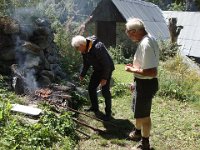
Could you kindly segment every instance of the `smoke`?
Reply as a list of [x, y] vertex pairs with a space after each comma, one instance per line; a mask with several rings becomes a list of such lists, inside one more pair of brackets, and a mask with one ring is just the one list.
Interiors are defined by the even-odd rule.
[[[23, 47], [23, 44], [27, 41], [29, 42], [31, 36], [34, 34], [35, 28], [38, 24], [34, 21], [39, 18], [49, 18], [52, 22], [56, 20], [57, 19], [62, 23], [70, 22], [69, 20], [72, 16], [76, 16], [75, 19], [82, 22], [89, 16], [93, 9], [94, 5], [97, 2], [80, 1], [82, 3], [80, 4], [79, 5], [79, 1], [70, 0], [61, 0], [63, 1], [55, 0], [43, 0], [43, 4], [42, 2], [37, 4], [31, 5], [31, 3], [25, 2], [27, 4], [24, 4], [25, 7], [15, 8], [15, 13], [14, 11], [13, 17], [17, 20], [20, 25], [20, 29], [21, 35], [17, 37], [15, 51], [16, 49], [16, 57], [17, 63], [19, 67], [20, 72], [23, 72], [22, 76], [23, 75], [26, 88], [28, 91], [30, 93], [38, 88], [39, 84], [37, 81], [37, 77], [38, 73], [37, 68], [40, 64], [42, 58], [36, 55], [28, 53], [29, 49], [27, 47]], [[98, 1], [100, 0], [96, 0], [94, 1]], [[30, 7], [26, 7], [29, 6], [32, 6]]]
[[40, 61], [40, 57], [38, 56], [34, 56], [33, 54], [25, 52], [28, 51], [26, 48], [22, 47], [22, 45], [23, 41], [18, 37], [16, 41], [16, 59], [18, 66], [19, 73], [22, 77], [24, 84], [24, 86], [23, 84], [26, 93], [33, 93], [37, 88], [38, 90], [38, 84], [36, 78], [36, 73], [37, 73], [35, 69], [39, 65]]
[[25, 72], [26, 70], [25, 75], [25, 80], [26, 86], [30, 94], [31, 93], [33, 92], [31, 91], [36, 91], [34, 90], [38, 89], [38, 84], [36, 80], [36, 72], [34, 68], [38, 66], [39, 64], [40, 58], [38, 57], [32, 57], [34, 56], [27, 55], [25, 60], [24, 67]]
[[[18, 65], [18, 69], [22, 76], [24, 89], [25, 91], [23, 92], [28, 93], [33, 93], [37, 88], [38, 90], [38, 84], [36, 78], [36, 73], [37, 73], [35, 69], [39, 64], [40, 61], [40, 57], [39, 56], [35, 56], [29, 51], [32, 51], [23, 46], [26, 41], [28, 41], [33, 34], [34, 29], [33, 27], [34, 25], [32, 16], [34, 12], [34, 9], [32, 8], [22, 8], [17, 10], [16, 11], [15, 18], [20, 24], [20, 33], [21, 34], [17, 35], [15, 47], [16, 62]], [[28, 15], [29, 17], [26, 16]]]
[[33, 69], [29, 69], [27, 73], [26, 71], [25, 81], [26, 85], [26, 89], [28, 90], [28, 93], [33, 93], [37, 90], [35, 89], [38, 89], [38, 85], [36, 81], [35, 74], [35, 70]]
[[40, 57], [39, 56], [35, 56], [27, 55], [25, 61], [24, 65], [26, 69], [27, 68], [33, 68], [38, 66], [40, 61]]

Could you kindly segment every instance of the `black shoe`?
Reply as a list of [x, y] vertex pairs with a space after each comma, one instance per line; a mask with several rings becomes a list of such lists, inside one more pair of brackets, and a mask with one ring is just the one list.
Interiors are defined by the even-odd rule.
[[87, 112], [98, 112], [99, 110], [100, 109], [95, 109], [92, 107], [89, 108], [84, 110]]
[[134, 146], [131, 150], [152, 150], [152, 148], [150, 148], [150, 146], [149, 142], [145, 142], [141, 141], [139, 143]]
[[102, 113], [103, 112], [97, 111], [95, 112], [94, 112], [96, 117], [99, 119], [103, 119], [102, 118], [104, 114]]
[[110, 116], [112, 115], [104, 115], [103, 117], [103, 121], [110, 121], [112, 117]]
[[142, 137], [141, 132], [141, 130], [137, 130], [135, 129], [129, 133], [129, 139], [135, 141], [140, 141]]

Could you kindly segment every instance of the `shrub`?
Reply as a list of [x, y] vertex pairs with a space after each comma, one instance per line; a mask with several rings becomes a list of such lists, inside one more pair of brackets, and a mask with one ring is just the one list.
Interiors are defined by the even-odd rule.
[[59, 49], [59, 53], [61, 57], [61, 63], [63, 70], [69, 74], [74, 74], [74, 72], [77, 72], [80, 66], [81, 60], [82, 62], [81, 56], [77, 51], [72, 48], [71, 44], [71, 40], [72, 36], [70, 32], [66, 30], [65, 31], [65, 27], [58, 23], [59, 24], [55, 25], [56, 29], [56, 31], [55, 35], [54, 40], [57, 45]]
[[194, 71], [192, 71], [188, 65], [184, 63], [184, 62], [181, 56], [177, 55], [178, 56], [173, 58], [175, 59], [171, 59], [162, 64], [160, 69], [159, 70], [160, 90], [159, 88], [158, 94], [161, 96], [167, 97], [172, 99], [176, 98], [175, 99], [182, 101], [199, 101], [200, 99], [200, 93], [198, 92], [200, 87], [200, 78], [198, 74]]
[[6, 101], [5, 98], [0, 96], [0, 126], [5, 125], [8, 120], [9, 120], [10, 116], [11, 105], [10, 102], [3, 102]]
[[117, 84], [116, 82], [112, 88], [111, 87], [112, 96], [115, 97], [120, 97], [125, 95], [125, 93], [126, 95], [128, 91], [129, 93], [128, 84], [123, 83], [119, 82], [117, 82]]
[[162, 61], [166, 61], [171, 58], [173, 58], [177, 54], [179, 47], [176, 43], [170, 43], [170, 41], [161, 41], [159, 42], [160, 52], [160, 60]]
[[73, 149], [78, 138], [75, 132], [75, 125], [72, 120], [70, 114], [65, 112], [60, 115], [57, 115], [47, 110], [48, 111], [45, 111], [43, 116], [41, 117], [39, 122], [34, 124], [26, 123], [28, 122], [22, 119], [22, 118], [17, 116], [13, 117], [9, 120], [4, 128], [0, 128], [1, 130], [0, 150], [1, 149], [46, 149], [54, 147], [57, 145], [56, 147], [60, 149], [67, 147], [70, 149]]
[[111, 56], [116, 64], [127, 63], [130, 61], [132, 61], [132, 57], [131, 60], [125, 58], [124, 56], [125, 54], [124, 53], [123, 46], [122, 45], [118, 45], [114, 48], [115, 47], [111, 47], [110, 46], [109, 51], [111, 55]]

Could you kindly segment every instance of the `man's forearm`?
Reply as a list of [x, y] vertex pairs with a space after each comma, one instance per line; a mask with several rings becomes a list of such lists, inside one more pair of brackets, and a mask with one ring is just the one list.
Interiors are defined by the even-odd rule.
[[138, 69], [134, 68], [133, 71], [135, 73], [145, 76], [156, 77], [157, 75], [157, 68], [145, 69]]

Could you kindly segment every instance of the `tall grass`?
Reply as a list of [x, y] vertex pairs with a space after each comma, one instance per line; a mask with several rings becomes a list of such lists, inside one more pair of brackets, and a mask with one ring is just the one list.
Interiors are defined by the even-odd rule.
[[158, 93], [160, 96], [167, 97], [172, 99], [176, 99], [182, 101], [193, 102], [195, 101], [196, 102], [200, 100], [200, 91], [199, 93], [200, 85], [200, 77], [198, 73], [192, 70], [190, 66], [188, 64], [184, 63], [184, 61], [182, 57], [177, 55], [177, 56], [172, 59], [167, 61], [160, 66], [159, 73], [160, 89]]

